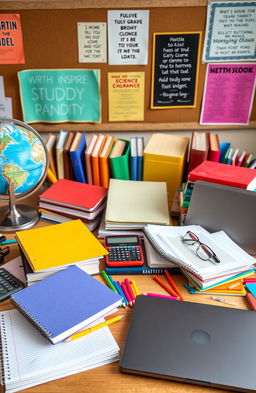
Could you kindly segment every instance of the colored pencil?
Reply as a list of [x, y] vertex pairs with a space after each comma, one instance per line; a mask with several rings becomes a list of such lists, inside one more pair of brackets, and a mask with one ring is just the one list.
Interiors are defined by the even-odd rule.
[[83, 330], [74, 334], [65, 340], [63, 341], [68, 342], [75, 340], [88, 334], [99, 329], [114, 323], [120, 320], [123, 316], [116, 316], [112, 318], [89, 328]]
[[131, 280], [131, 285], [133, 290], [134, 288], [136, 296], [140, 294], [140, 293], [136, 284], [135, 280]]
[[177, 294], [172, 296], [176, 296], [180, 297], [181, 300], [185, 300], [184, 299], [179, 291], [179, 290], [176, 285], [170, 274], [166, 268], [164, 271], [164, 272], [167, 279], [169, 283], [174, 291], [175, 294]]
[[129, 305], [129, 303], [126, 297], [124, 292], [123, 291], [122, 286], [121, 288], [121, 283], [118, 281], [116, 282], [119, 288], [120, 292], [121, 294], [122, 292], [122, 295], [125, 301], [126, 305]]
[[131, 298], [130, 299], [130, 295], [126, 287], [126, 285], [123, 281], [121, 284], [121, 287], [123, 291], [128, 302], [128, 304], [131, 308], [133, 306], [133, 302]]
[[146, 296], [150, 296], [155, 297], [165, 298], [173, 300], [179, 300], [179, 298], [177, 297], [165, 295], [158, 294], [152, 293], [145, 293]]
[[155, 275], [153, 275], [153, 279], [163, 288], [171, 295], [177, 297], [177, 294], [167, 285], [157, 276]]

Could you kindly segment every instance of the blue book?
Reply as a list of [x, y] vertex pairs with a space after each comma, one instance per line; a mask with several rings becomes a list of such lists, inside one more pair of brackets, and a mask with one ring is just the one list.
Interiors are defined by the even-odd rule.
[[137, 172], [138, 162], [137, 143], [137, 137], [133, 136], [131, 137], [130, 138], [130, 176], [131, 180], [138, 180], [138, 176]]
[[82, 183], [87, 183], [85, 167], [85, 156], [86, 142], [86, 138], [85, 133], [77, 132], [71, 146], [70, 151], [70, 157], [74, 173], [75, 180]]
[[111, 311], [122, 303], [122, 297], [110, 289], [85, 272], [75, 265], [71, 266], [52, 275], [12, 295], [11, 299], [15, 306], [54, 344], [63, 340]]
[[224, 163], [225, 158], [226, 154], [230, 147], [231, 143], [227, 142], [221, 142], [220, 145], [220, 157], [219, 162]]
[[145, 275], [164, 274], [164, 269], [168, 270], [170, 274], [176, 274], [180, 273], [180, 269], [177, 267], [167, 268], [155, 268], [157, 267], [152, 268], [148, 266], [147, 262], [145, 261], [143, 265], [139, 266], [121, 266], [113, 267], [107, 266], [106, 265], [105, 270], [108, 275], [135, 275], [133, 274]]
[[143, 163], [144, 145], [144, 138], [142, 137], [137, 137], [137, 173], [137, 180], [140, 181], [142, 180], [143, 168]]

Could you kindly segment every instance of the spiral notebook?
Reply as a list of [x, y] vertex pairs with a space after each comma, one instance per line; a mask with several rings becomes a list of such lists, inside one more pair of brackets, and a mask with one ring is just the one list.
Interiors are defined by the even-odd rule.
[[14, 294], [11, 299], [16, 307], [54, 344], [66, 338], [94, 321], [110, 312], [121, 304], [121, 296], [116, 293], [76, 266], [73, 265], [38, 282], [33, 285]]
[[0, 351], [0, 356], [2, 376], [1, 382], [5, 387], [5, 392], [10, 393], [25, 389], [46, 382], [87, 370], [118, 360], [119, 354], [119, 349], [108, 327], [105, 327], [69, 343], [60, 343], [57, 345], [53, 345], [17, 310], [4, 311], [0, 313], [0, 328], [1, 332]]

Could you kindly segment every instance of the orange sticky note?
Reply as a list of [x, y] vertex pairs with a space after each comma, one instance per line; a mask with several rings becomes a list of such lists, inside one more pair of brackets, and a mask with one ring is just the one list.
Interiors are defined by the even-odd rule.
[[20, 14], [0, 14], [0, 64], [24, 64], [25, 62], [23, 44], [22, 32], [20, 20]]

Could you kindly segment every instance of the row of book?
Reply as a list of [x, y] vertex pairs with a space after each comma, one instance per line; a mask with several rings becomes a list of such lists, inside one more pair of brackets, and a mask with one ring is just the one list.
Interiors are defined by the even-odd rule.
[[70, 132], [65, 130], [61, 130], [58, 135], [54, 134], [49, 134], [46, 144], [49, 154], [49, 167], [55, 179], [65, 179], [78, 181], [84, 183], [92, 184], [108, 188], [110, 177], [122, 179], [142, 180], [142, 166], [144, 145], [144, 141], [143, 137], [130, 137], [130, 140], [119, 139], [114, 136], [99, 134], [92, 134], [88, 144], [87, 144], [85, 132]]
[[236, 166], [248, 167], [252, 169], [256, 169], [256, 159], [253, 153], [249, 153], [244, 150], [239, 150], [239, 148], [234, 148], [230, 142], [220, 142], [218, 134], [215, 134], [211, 132], [200, 132], [194, 131], [192, 134], [191, 143], [188, 166], [188, 173], [196, 167], [202, 162], [206, 160], [223, 163]]

